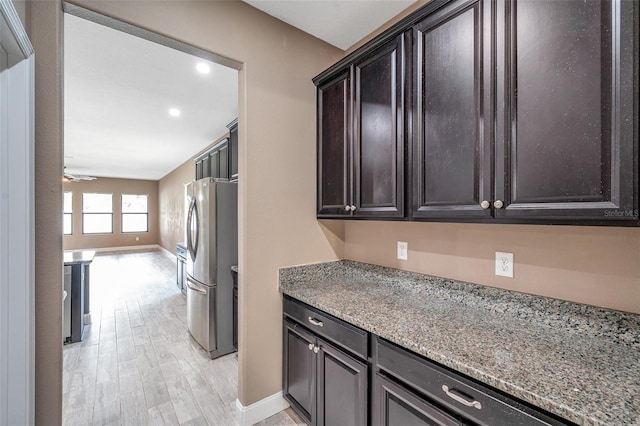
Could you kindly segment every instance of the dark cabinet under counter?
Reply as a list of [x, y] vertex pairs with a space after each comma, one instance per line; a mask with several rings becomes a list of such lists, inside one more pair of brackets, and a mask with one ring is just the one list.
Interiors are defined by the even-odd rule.
[[285, 295], [283, 299], [283, 395], [296, 412], [310, 425], [366, 425], [379, 426], [420, 425], [543, 426], [574, 424], [542, 410], [359, 328], [314, 307]]
[[239, 315], [238, 304], [238, 266], [234, 264], [231, 268], [231, 272], [233, 280], [233, 345], [236, 350], [238, 349], [238, 319]]
[[366, 426], [368, 422], [368, 381], [369, 367], [367, 361], [367, 345], [368, 333], [329, 315], [293, 299], [285, 298], [283, 328], [284, 334], [283, 347], [283, 391], [285, 399], [290, 402], [295, 411], [310, 425], [343, 425]]
[[187, 258], [187, 249], [184, 243], [178, 243], [176, 246], [176, 284], [179, 289], [186, 295], [186, 290], [187, 270], [186, 266]]
[[397, 419], [415, 419], [411, 424], [422, 425], [462, 425], [467, 424], [493, 426], [504, 426], [519, 425], [523, 426], [568, 425], [573, 424], [547, 414], [446, 368], [436, 363], [378, 337], [373, 338], [373, 349], [377, 372], [374, 380], [373, 405], [373, 426], [393, 426], [397, 424]]

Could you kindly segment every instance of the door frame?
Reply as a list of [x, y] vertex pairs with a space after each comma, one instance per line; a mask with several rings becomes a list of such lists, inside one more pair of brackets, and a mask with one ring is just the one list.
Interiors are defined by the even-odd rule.
[[33, 48], [11, 0], [0, 0], [0, 29], [3, 60], [0, 69], [0, 395], [0, 424], [18, 424], [33, 425], [35, 420], [35, 240], [34, 158], [35, 57]]

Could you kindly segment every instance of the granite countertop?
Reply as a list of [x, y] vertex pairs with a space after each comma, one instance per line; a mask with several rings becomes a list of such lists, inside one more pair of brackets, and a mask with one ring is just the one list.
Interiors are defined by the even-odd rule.
[[280, 290], [284, 293], [419, 354], [580, 425], [640, 425], [640, 316], [578, 304], [351, 261], [331, 262], [280, 269]]
[[88, 250], [83, 250], [81, 251], [65, 251], [63, 255], [63, 259], [64, 265], [83, 264], [87, 264], [92, 262], [95, 256], [96, 251]]

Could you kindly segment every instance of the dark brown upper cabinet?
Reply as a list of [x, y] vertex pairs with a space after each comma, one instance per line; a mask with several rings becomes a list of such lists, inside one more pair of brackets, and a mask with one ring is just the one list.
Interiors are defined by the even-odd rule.
[[637, 137], [638, 79], [637, 71], [638, 45], [637, 21], [639, 4], [633, 1], [609, 1], [497, 0], [496, 151], [496, 186], [495, 217], [500, 218], [540, 218], [552, 220], [577, 220], [620, 221], [638, 219], [638, 141]]
[[414, 53], [414, 121], [412, 171], [412, 218], [487, 218], [491, 216], [490, 203], [492, 196], [491, 70], [491, 2], [483, 0], [451, 2], [414, 26], [413, 33]]
[[318, 126], [318, 175], [317, 198], [318, 216], [349, 216], [352, 196], [351, 179], [351, 133], [352, 129], [351, 120], [351, 72], [347, 70], [331, 80], [319, 86], [317, 92]]
[[403, 37], [400, 36], [354, 64], [354, 98], [355, 104], [353, 146], [353, 199], [356, 209], [350, 213], [357, 216], [398, 217], [404, 216], [404, 45]]
[[239, 156], [238, 143], [238, 119], [236, 119], [226, 126], [229, 130], [229, 140], [228, 144], [229, 148], [228, 153], [229, 174], [229, 178], [233, 181], [238, 180], [239, 173], [238, 172], [238, 160]]
[[404, 216], [404, 59], [404, 46], [403, 35], [398, 37], [351, 64], [345, 71], [318, 87], [318, 217], [359, 217], [396, 218]]
[[226, 126], [229, 130], [229, 137], [218, 143], [195, 160], [196, 179], [211, 177], [228, 179], [234, 181], [238, 181], [238, 119], [236, 119]]
[[227, 138], [217, 144], [209, 150], [200, 156], [195, 161], [196, 179], [206, 178], [210, 177], [215, 178], [229, 178], [228, 153], [229, 152], [228, 145], [229, 138]]
[[[318, 217], [402, 218], [406, 198], [410, 220], [640, 226], [640, 189], [638, 132], [639, 110], [639, 2], [620, 0], [559, 1], [554, 0], [433, 0], [315, 78], [318, 88]], [[409, 170], [404, 173], [405, 153]]]

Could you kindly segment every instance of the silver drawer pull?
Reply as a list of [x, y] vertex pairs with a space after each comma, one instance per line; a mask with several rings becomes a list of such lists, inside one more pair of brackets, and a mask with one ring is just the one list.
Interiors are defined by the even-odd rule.
[[452, 392], [456, 391], [453, 389], [450, 390], [447, 385], [442, 385], [442, 389], [446, 394], [448, 396], [458, 402], [466, 406], [470, 407], [474, 407], [478, 409], [479, 409], [483, 408], [480, 402], [475, 400], [474, 401], [470, 401]]
[[308, 321], [312, 324], [316, 326], [323, 327], [323, 322], [316, 319], [310, 316], [308, 317]]

